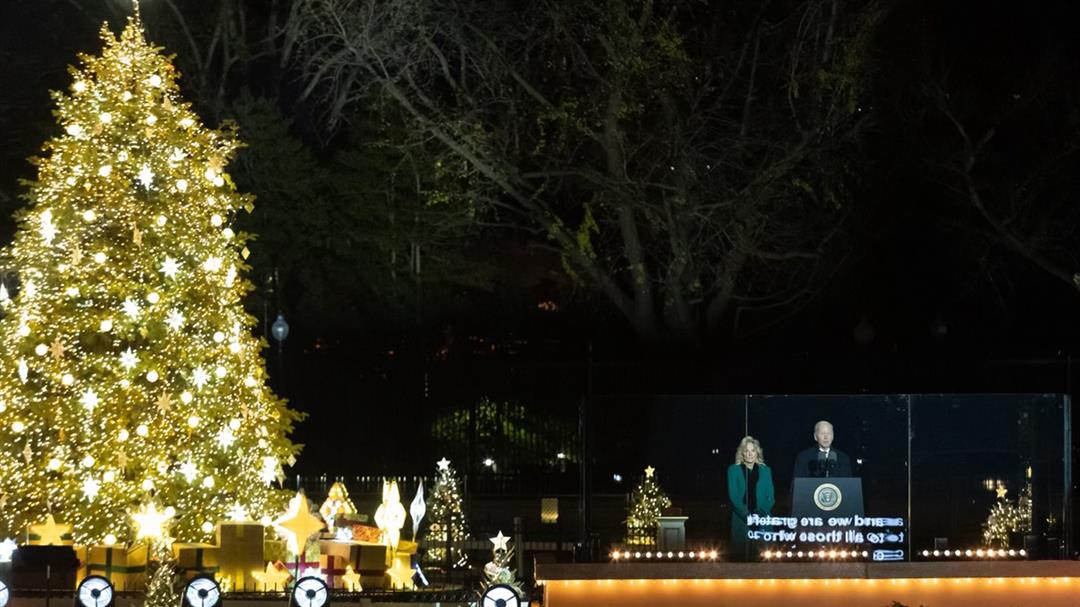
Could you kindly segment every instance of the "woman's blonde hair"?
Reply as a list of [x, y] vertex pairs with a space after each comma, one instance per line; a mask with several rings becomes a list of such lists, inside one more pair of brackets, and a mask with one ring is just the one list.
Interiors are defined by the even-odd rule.
[[744, 449], [747, 444], [753, 445], [758, 455], [757, 463], [764, 464], [764, 453], [759, 441], [751, 436], [745, 436], [740, 442], [737, 448], [735, 456], [735, 464], [744, 464], [743, 453]]

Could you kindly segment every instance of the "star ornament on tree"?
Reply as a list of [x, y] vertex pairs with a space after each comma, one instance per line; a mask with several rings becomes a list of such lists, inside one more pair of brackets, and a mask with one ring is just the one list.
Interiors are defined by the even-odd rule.
[[655, 468], [650, 465], [645, 468], [644, 471], [647, 478], [651, 478], [654, 476]]
[[140, 511], [132, 514], [132, 518], [135, 522], [137, 527], [136, 539], [162, 540], [164, 536], [164, 525], [174, 514], [171, 508], [167, 508], [163, 511], [158, 511], [155, 503], [151, 502], [145, 505]]
[[503, 535], [500, 529], [497, 536], [488, 539], [493, 543], [493, 550], [497, 551], [500, 550], [508, 550], [508, 543], [511, 538]]
[[50, 513], [46, 518], [44, 523], [36, 525], [30, 525], [30, 534], [38, 536], [36, 545], [64, 545], [63, 535], [70, 535], [72, 529], [72, 525], [63, 524], [59, 524], [55, 521], [54, 516]]
[[1004, 485], [999, 485], [996, 489], [996, 494], [998, 499], [1006, 499], [1007, 489]]
[[304, 546], [309, 538], [323, 528], [323, 521], [317, 517], [311, 514], [308, 501], [303, 493], [297, 493], [290, 501], [288, 511], [273, 523], [274, 527], [286, 538], [288, 550], [293, 554], [301, 554]]
[[450, 461], [444, 457], [437, 462], [438, 470], [445, 471], [449, 469]]
[[160, 396], [155, 402], [158, 409], [161, 413], [166, 413], [170, 411], [172, 405], [171, 396], [167, 392], [163, 392]]
[[53, 359], [58, 362], [63, 358], [66, 348], [62, 342], [57, 338], [51, 344], [49, 349], [51, 352]]

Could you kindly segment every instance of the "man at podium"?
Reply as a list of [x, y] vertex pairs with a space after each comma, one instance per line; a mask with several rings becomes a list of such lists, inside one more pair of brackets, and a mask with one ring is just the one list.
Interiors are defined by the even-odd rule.
[[844, 453], [832, 448], [834, 433], [833, 427], [830, 422], [823, 420], [817, 422], [814, 427], [813, 435], [816, 445], [799, 453], [796, 457], [793, 478], [808, 477], [853, 477], [850, 458]]

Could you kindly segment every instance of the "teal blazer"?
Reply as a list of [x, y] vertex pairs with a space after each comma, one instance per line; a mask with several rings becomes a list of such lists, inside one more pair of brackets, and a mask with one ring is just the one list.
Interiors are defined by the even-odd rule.
[[[733, 510], [733, 521], [737, 518], [744, 523], [749, 515], [746, 506], [746, 478], [743, 471], [744, 466], [740, 464], [733, 464], [728, 468], [727, 477], [728, 491]], [[775, 496], [771, 471], [767, 465], [761, 464], [756, 464], [759, 470], [758, 481], [756, 487], [756, 514], [770, 514], [775, 503]]]

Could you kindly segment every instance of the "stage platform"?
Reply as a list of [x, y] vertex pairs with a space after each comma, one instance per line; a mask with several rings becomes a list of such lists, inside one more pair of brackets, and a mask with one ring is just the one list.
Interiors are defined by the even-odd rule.
[[543, 589], [544, 607], [651, 607], [673, 605], [684, 607], [786, 607], [793, 604], [802, 607], [890, 607], [895, 601], [907, 606], [948, 607], [1073, 607], [1080, 604], [1080, 561], [1008, 561], [994, 562], [946, 562], [852, 563], [728, 563], [706, 562], [563, 564], [536, 564], [536, 577]]

